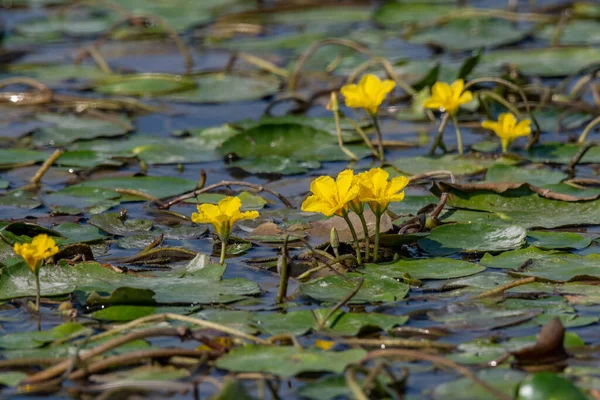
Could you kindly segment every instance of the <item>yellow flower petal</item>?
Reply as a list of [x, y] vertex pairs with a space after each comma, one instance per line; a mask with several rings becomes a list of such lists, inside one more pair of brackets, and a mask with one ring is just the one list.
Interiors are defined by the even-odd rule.
[[483, 121], [481, 125], [484, 128], [493, 130], [495, 133], [501, 140], [503, 152], [507, 152], [508, 148], [515, 138], [522, 136], [527, 136], [531, 134], [531, 127], [530, 129], [531, 120], [526, 119], [517, 123], [517, 117], [511, 113], [503, 113], [498, 118], [498, 122], [490, 121]]
[[463, 92], [464, 86], [464, 81], [460, 79], [450, 84], [443, 82], [436, 82], [431, 89], [431, 97], [425, 99], [423, 104], [425, 108], [439, 109], [452, 114], [458, 110], [461, 105], [472, 101], [472, 93], [468, 90]]
[[349, 84], [342, 87], [340, 91], [345, 99], [346, 106], [353, 108], [362, 108], [371, 114], [375, 114], [387, 95], [395, 86], [395, 82], [391, 80], [387, 80], [381, 81], [380, 78], [372, 74], [365, 74], [360, 80], [358, 84]]
[[241, 200], [237, 197], [228, 196], [220, 200], [218, 205], [208, 204], [202, 204], [197, 206], [198, 213], [192, 213], [192, 221], [196, 223], [207, 223], [211, 224], [222, 241], [226, 241], [230, 234], [233, 224], [238, 221], [244, 219], [253, 219], [259, 216], [258, 212], [252, 211], [240, 213], [241, 204]]
[[23, 258], [28, 265], [29, 269], [34, 273], [37, 274], [41, 265], [41, 261], [57, 253], [59, 250], [54, 240], [45, 234], [35, 236], [31, 243], [16, 243], [13, 248], [15, 253]]

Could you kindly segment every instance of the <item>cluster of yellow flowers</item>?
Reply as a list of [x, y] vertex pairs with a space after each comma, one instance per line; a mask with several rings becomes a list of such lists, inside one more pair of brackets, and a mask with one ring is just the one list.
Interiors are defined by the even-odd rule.
[[[365, 74], [357, 84], [349, 84], [342, 87], [341, 92], [345, 99], [346, 106], [352, 108], [363, 108], [373, 119], [380, 144], [382, 142], [381, 133], [377, 124], [376, 116], [381, 105], [385, 98], [396, 86], [395, 82], [391, 80], [383, 80], [372, 74]], [[473, 93], [468, 90], [464, 90], [465, 84], [463, 79], [459, 79], [451, 84], [444, 82], [436, 82], [431, 89], [431, 96], [424, 101], [423, 107], [433, 109], [447, 113], [452, 118], [456, 129], [459, 155], [463, 153], [462, 140], [455, 116], [461, 106], [473, 100]], [[508, 151], [508, 147], [517, 137], [531, 135], [530, 119], [525, 119], [519, 122], [513, 113], [502, 113], [497, 121], [483, 121], [482, 127], [494, 131], [501, 140], [503, 152]], [[380, 147], [380, 156], [383, 161], [383, 151]]]
[[357, 258], [360, 262], [361, 258], [357, 235], [348, 215], [351, 209], [359, 216], [363, 225], [366, 245], [366, 260], [369, 256], [368, 239], [369, 235], [364, 216], [364, 207], [367, 203], [376, 217], [376, 225], [374, 251], [374, 260], [378, 259], [379, 231], [381, 217], [390, 203], [403, 200], [405, 194], [402, 190], [409, 182], [408, 178], [401, 176], [389, 179], [389, 174], [381, 168], [374, 168], [368, 171], [354, 175], [354, 171], [349, 169], [340, 172], [335, 180], [329, 176], [320, 176], [313, 181], [310, 186], [311, 195], [304, 201], [301, 207], [303, 211], [322, 213], [326, 216], [338, 215], [345, 219], [354, 237], [357, 254]]
[[[446, 112], [453, 117], [458, 110], [460, 106], [473, 100], [472, 92], [468, 90], [464, 90], [464, 81], [460, 79], [450, 84], [443, 82], [436, 82], [431, 89], [432, 95], [424, 103], [424, 107], [438, 110], [442, 112]], [[517, 123], [517, 119], [515, 115], [511, 113], [504, 113], [499, 116], [498, 121], [492, 121], [488, 120], [481, 123], [482, 127], [493, 131], [501, 140], [503, 152], [507, 152], [510, 144], [518, 137], [531, 135], [530, 120], [525, 119]], [[460, 134], [457, 127], [457, 134], [459, 141], [459, 153], [462, 153], [462, 146], [460, 143]]]

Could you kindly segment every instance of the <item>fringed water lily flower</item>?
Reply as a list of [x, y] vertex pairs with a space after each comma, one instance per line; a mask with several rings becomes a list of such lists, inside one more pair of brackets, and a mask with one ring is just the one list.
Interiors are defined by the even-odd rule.
[[388, 94], [395, 88], [396, 84], [393, 80], [382, 80], [374, 74], [367, 74], [362, 77], [358, 84], [349, 84], [342, 87], [340, 91], [345, 99], [346, 106], [352, 108], [363, 108], [371, 118], [372, 118], [378, 139], [379, 156], [382, 163], [384, 160], [384, 153], [381, 133], [377, 119], [377, 115], [379, 108]]
[[424, 101], [423, 106], [427, 108], [435, 109], [449, 114], [455, 126], [457, 137], [457, 145], [459, 154], [462, 155], [463, 151], [462, 139], [455, 114], [462, 105], [472, 101], [473, 97], [472, 91], [464, 90], [464, 82], [461, 78], [450, 84], [443, 82], [436, 82], [431, 89], [432, 96]]
[[366, 172], [357, 175], [357, 183], [360, 188], [358, 198], [359, 202], [368, 203], [376, 218], [376, 224], [374, 250], [374, 260], [377, 261], [378, 255], [381, 217], [387, 209], [390, 203], [402, 201], [404, 197], [403, 189], [408, 185], [409, 179], [403, 176], [395, 177], [389, 180], [389, 173], [380, 168], [374, 168]]
[[311, 183], [310, 189], [312, 193], [303, 203], [301, 207], [303, 211], [314, 212], [318, 212], [328, 216], [337, 215], [342, 216], [347, 215], [349, 204], [358, 194], [359, 188], [353, 184], [354, 174], [352, 170], [348, 169], [339, 173], [335, 181], [331, 176], [321, 176], [317, 178]]
[[354, 240], [356, 248], [357, 259], [360, 264], [362, 259], [355, 229], [348, 216], [350, 204], [358, 195], [359, 191], [359, 187], [355, 183], [353, 170], [348, 169], [339, 173], [335, 180], [329, 176], [321, 176], [317, 178], [311, 183], [310, 188], [312, 195], [306, 198], [301, 207], [302, 211], [313, 212], [318, 212], [328, 216], [337, 215], [342, 217], [348, 225]]
[[367, 74], [362, 77], [358, 84], [349, 84], [342, 87], [340, 91], [345, 98], [346, 106], [352, 108], [363, 108], [368, 114], [373, 115], [377, 114], [379, 108], [387, 95], [397, 86], [393, 80], [382, 80], [374, 74]]
[[36, 309], [39, 310], [40, 298], [40, 291], [39, 272], [43, 260], [54, 255], [59, 251], [54, 240], [45, 234], [41, 234], [34, 237], [31, 243], [16, 243], [14, 246], [14, 252], [23, 258], [31, 271], [35, 275], [36, 281]]
[[531, 122], [528, 118], [517, 123], [517, 118], [511, 113], [504, 113], [499, 115], [498, 122], [488, 120], [482, 122], [482, 127], [494, 131], [497, 136], [501, 139], [503, 153], [507, 152], [510, 144], [518, 137], [531, 135]]
[[463, 92], [464, 84], [464, 80], [459, 79], [451, 84], [444, 82], [436, 82], [431, 89], [432, 96], [424, 101], [423, 106], [427, 108], [435, 109], [452, 114], [456, 113], [460, 106], [473, 100], [472, 92], [467, 90]]
[[260, 214], [256, 211], [240, 212], [241, 204], [241, 200], [237, 197], [228, 196], [219, 201], [217, 205], [209, 204], [202, 204], [197, 206], [198, 213], [192, 213], [192, 221], [195, 223], [208, 223], [212, 225], [220, 239], [222, 243], [220, 260], [220, 264], [224, 264], [226, 245], [234, 223], [240, 220], [251, 219], [256, 219]]

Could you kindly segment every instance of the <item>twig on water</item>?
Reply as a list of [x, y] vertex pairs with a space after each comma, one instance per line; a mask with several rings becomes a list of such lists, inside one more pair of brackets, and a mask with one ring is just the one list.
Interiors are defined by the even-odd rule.
[[227, 186], [240, 186], [253, 188], [257, 192], [265, 192], [273, 195], [279, 199], [287, 208], [295, 208], [284, 196], [273, 190], [263, 186], [242, 181], [221, 181], [221, 182], [201, 188], [179, 196], [158, 207], [162, 209], [167, 209], [174, 205], [199, 195], [203, 193], [208, 192], [217, 188]]

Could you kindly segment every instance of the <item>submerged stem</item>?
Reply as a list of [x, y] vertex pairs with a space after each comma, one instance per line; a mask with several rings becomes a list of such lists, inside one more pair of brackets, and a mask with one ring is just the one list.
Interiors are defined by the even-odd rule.
[[40, 309], [40, 305], [41, 291], [40, 287], [39, 270], [36, 274], [35, 272], [36, 290], [36, 300], [35, 307], [36, 305], [36, 310], [38, 313]]
[[225, 261], [226, 249], [227, 244], [227, 240], [222, 240], [221, 243], [220, 263], [222, 265], [223, 265]]
[[347, 212], [344, 212], [342, 216], [346, 222], [349, 228], [352, 235], [356, 252], [356, 256], [358, 264], [362, 264], [362, 259], [359, 242], [358, 239], [355, 229], [349, 217]]
[[462, 138], [460, 130], [457, 119], [454, 113], [451, 116], [455, 128], [457, 139], [457, 146], [459, 155], [462, 156], [463, 154], [463, 147]]
[[358, 214], [358, 215], [361, 221], [362, 227], [364, 232], [365, 250], [365, 261], [368, 262], [370, 257], [370, 239], [369, 235], [368, 228], [365, 217], [364, 218], [364, 213], [363, 213]]
[[383, 141], [381, 132], [377, 118], [376, 114], [371, 114], [378, 141], [378, 145], [379, 157], [381, 163], [383, 164], [385, 160], [384, 150], [383, 145]]
[[374, 241], [373, 258], [373, 262], [377, 262], [379, 258], [379, 251], [380, 233], [380, 229], [381, 219], [382, 213], [375, 213], [376, 219], [375, 237]]

